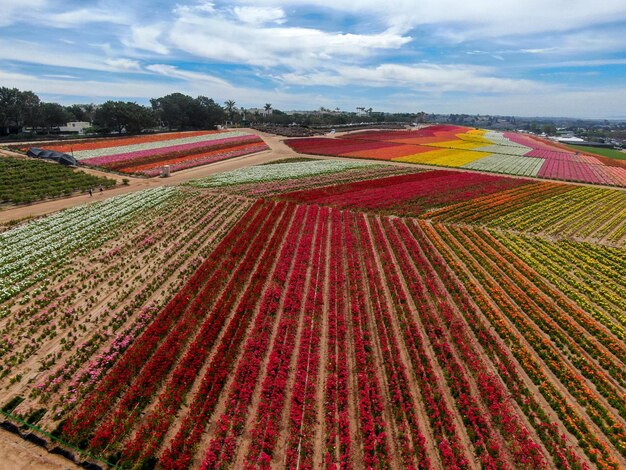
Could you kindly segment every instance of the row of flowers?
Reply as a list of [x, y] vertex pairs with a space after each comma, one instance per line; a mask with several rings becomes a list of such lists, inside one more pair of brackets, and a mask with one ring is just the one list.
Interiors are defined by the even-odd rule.
[[[256, 232], [252, 226], [250, 232], [255, 234], [247, 240], [241, 240], [240, 244], [246, 253], [239, 253], [241, 261], [233, 270], [232, 275], [225, 285], [220, 285], [219, 278], [221, 271], [215, 271], [208, 280], [205, 289], [196, 298], [190, 308], [198, 308], [198, 314], [205, 313], [202, 322], [191, 335], [192, 339], [178, 361], [173, 360], [173, 373], [162, 390], [155, 398], [156, 407], [144, 416], [134, 436], [124, 447], [124, 459], [130, 462], [137, 462], [154, 456], [171, 424], [172, 420], [197, 377], [210, 352], [215, 346], [218, 337], [224, 329], [221, 344], [228, 344], [232, 355], [242, 340], [242, 334], [238, 335], [238, 342], [231, 342], [237, 331], [245, 330], [252, 317], [253, 305], [258, 298], [265, 277], [269, 275], [270, 263], [260, 263], [255, 271], [255, 266], [260, 258], [268, 257], [273, 258], [277, 253], [277, 234], [270, 238], [271, 229], [277, 224], [279, 229], [285, 229], [290, 218], [283, 205], [276, 205]], [[218, 367], [222, 368], [234, 358], [221, 360]], [[146, 390], [145, 396], [149, 397], [157, 390]], [[228, 319], [232, 314], [232, 320], [227, 324]], [[242, 300], [238, 300], [240, 294], [243, 294]]]
[[612, 164], [604, 159], [578, 155], [572, 151], [566, 151], [549, 143], [518, 134], [476, 130], [460, 127], [431, 126], [415, 131], [374, 131], [344, 135], [338, 138], [305, 138], [288, 140], [287, 144], [299, 153], [398, 161], [450, 167], [462, 167], [476, 170], [500, 173], [622, 186], [626, 186], [626, 168]]
[[[597, 398], [585, 384], [585, 380], [566, 363], [556, 347], [552, 345], [514, 302], [508, 297], [507, 292], [472, 256], [480, 254], [475, 250], [470, 254], [457, 239], [452, 236], [441, 226], [436, 234], [426, 226], [429, 232], [429, 237], [436, 240], [440, 236], [461, 260], [472, 275], [480, 282], [480, 286], [472, 286], [472, 294], [476, 296], [478, 305], [490, 318], [491, 324], [495, 327], [502, 338], [512, 342], [512, 351], [521, 365], [567, 428], [578, 440], [579, 444], [593, 461], [610, 468], [615, 468], [616, 461], [603, 437], [613, 441], [617, 438], [610, 429], [613, 424], [611, 418]], [[576, 399], [585, 404], [586, 416], [581, 415], [579, 409], [564, 396], [562, 389], [548, 378], [546, 370], [550, 370]], [[599, 436], [592, 430], [589, 418], [606, 429], [606, 434]], [[522, 337], [533, 348], [528, 351], [522, 343]], [[516, 331], [507, 325], [509, 321], [516, 325]], [[489, 306], [489, 302], [495, 302], [499, 310]], [[483, 297], [488, 292], [490, 301]], [[624, 451], [616, 445], [620, 453]], [[465, 275], [461, 274], [462, 278], [468, 279]], [[459, 270], [454, 270], [459, 276]], [[465, 281], [470, 285], [474, 283]], [[459, 266], [460, 270], [466, 269]]]
[[68, 254], [85, 248], [96, 240], [101, 241], [101, 237], [106, 235], [113, 228], [122, 224], [139, 212], [167, 202], [178, 190], [174, 188], [157, 188], [111, 198], [104, 201], [65, 210], [57, 214], [24, 225], [0, 234], [1, 249], [0, 254], [0, 301], [9, 299], [46, 276], [48, 266], [63, 263]]
[[[286, 391], [286, 372], [295, 343], [295, 339], [306, 282], [307, 269], [314, 235], [317, 211], [299, 209], [296, 217], [302, 220], [301, 235], [296, 243], [294, 265], [286, 281], [286, 293], [281, 309], [269, 311], [262, 310], [264, 314], [256, 317], [235, 371], [233, 381], [228, 391], [224, 410], [216, 420], [216, 428], [206, 451], [201, 468], [214, 468], [219, 465], [226, 465], [232, 461], [240, 437], [245, 427], [249, 411], [260, 374], [266, 369], [265, 379], [262, 384], [261, 401], [257, 407], [265, 412], [257, 411], [249, 434], [256, 438], [269, 439], [267, 447], [262, 448], [261, 452], [251, 457], [262, 466], [267, 466], [277, 436], [275, 431]], [[279, 394], [275, 397], [276, 403], [269, 399], [273, 393]], [[272, 335], [274, 321], [278, 322]], [[270, 416], [274, 417], [270, 420], [266, 419]], [[304, 211], [307, 215], [302, 218]]]
[[[111, 147], [112, 145], [121, 146], [139, 144], [184, 138], [200, 136], [208, 134], [214, 134], [218, 131], [189, 131], [187, 132], [175, 132], [156, 134], [150, 134], [118, 138], [114, 139], [108, 138], [83, 139], [62, 144], [50, 144], [47, 148], [57, 151], [67, 153], [71, 153], [86, 150], [93, 150]], [[25, 151], [28, 148], [21, 148]]]
[[509, 213], [526, 207], [535, 203], [564, 192], [574, 189], [574, 187], [569, 185], [549, 183], [529, 183], [528, 184], [455, 204], [427, 211], [422, 218], [443, 222], [458, 222], [476, 224], [483, 224]]
[[[589, 256], [579, 244], [568, 244], [567, 248], [548, 241], [535, 241], [527, 237], [515, 236], [510, 235], [504, 238], [495, 234], [496, 238], [504, 245], [576, 303], [585, 311], [586, 317], [590, 314], [622, 341], [626, 340], [626, 288], [622, 280], [623, 276], [598, 253], [594, 253], [597, 259]], [[598, 263], [602, 263], [600, 270]]]
[[367, 275], [367, 281], [370, 298], [377, 299], [371, 302], [372, 308], [372, 315], [383, 358], [383, 363], [389, 392], [392, 397], [391, 406], [396, 427], [396, 437], [403, 460], [402, 465], [406, 468], [428, 468], [431, 464], [426, 452], [426, 439], [424, 435], [424, 423], [420, 423], [417, 415], [416, 398], [413, 393], [409, 376], [411, 369], [403, 363], [400, 346], [403, 342], [398, 340], [394, 330], [394, 317], [391, 313], [390, 305], [385, 301], [384, 280], [376, 262], [376, 251], [369, 233], [369, 227], [363, 214], [357, 214], [356, 227], [352, 221], [352, 229], [361, 236], [361, 250]]
[[164, 149], [175, 148], [179, 147], [182, 148], [205, 145], [211, 142], [222, 140], [229, 138], [239, 138], [250, 134], [239, 131], [225, 131], [223, 132], [210, 132], [194, 133], [190, 136], [164, 135], [170, 138], [152, 141], [130, 144], [124, 139], [106, 140], [107, 146], [94, 149], [90, 149], [74, 151], [73, 155], [77, 160], [82, 161], [86, 159], [93, 159], [96, 163], [99, 157], [107, 157], [112, 158], [116, 156], [127, 155], [131, 155], [137, 152], [153, 153], [154, 154], [163, 153]]
[[[81, 164], [99, 167], [130, 174], [141, 173], [151, 176], [158, 174], [165, 165], [170, 165], [170, 171], [175, 171], [264, 150], [269, 148], [258, 135], [239, 131], [205, 131], [199, 132], [164, 134], [133, 138], [99, 140], [82, 144], [77, 144], [75, 149], [71, 149], [71, 153]], [[66, 146], [52, 146], [51, 149], [66, 150]]]
[[[374, 354], [375, 338], [368, 330], [367, 305], [368, 297], [363, 288], [363, 280], [361, 254], [358, 245], [356, 229], [351, 213], [346, 213], [344, 219], [350, 217], [344, 223], [347, 278], [349, 279], [348, 286], [348, 311], [352, 326], [351, 332], [356, 376], [356, 391], [358, 398], [358, 417], [363, 441], [362, 445], [364, 456], [364, 466], [368, 468], [380, 468], [388, 464], [390, 456], [389, 437], [391, 430], [384, 416], [384, 407], [383, 390]], [[416, 457], [423, 458], [423, 454]]]
[[[286, 283], [302, 225], [305, 219], [305, 210], [296, 210], [290, 226], [287, 218], [283, 218], [269, 243], [267, 256], [276, 259], [276, 264], [271, 274], [269, 287], [263, 291], [256, 278], [257, 284], [246, 292], [246, 296], [237, 307], [235, 318], [242, 317], [242, 322], [234, 321], [230, 324], [200, 383], [200, 386], [183, 419], [178, 431], [168, 447], [161, 456], [160, 460], [166, 468], [187, 468], [194, 455], [195, 448], [215, 408], [228, 379], [236, 367], [240, 351], [246, 342], [245, 348], [249, 348], [253, 345], [248, 343], [247, 330], [252, 322], [252, 330], [250, 334], [256, 334], [257, 339], [264, 338], [271, 332], [272, 323], [281, 300], [282, 292], [279, 286]], [[260, 263], [259, 269], [270, 269], [272, 263]], [[256, 316], [251, 315], [259, 299], [260, 302]]]
[[[104, 342], [131, 314], [126, 308], [130, 303], [139, 309], [156, 286], [147, 285], [140, 271], [146, 276], [167, 276], [164, 263], [169, 258], [153, 259], [163, 254], [139, 242], [150, 237], [146, 234], [151, 232], [154, 243], [165, 244], [179, 237], [182, 227], [172, 220], [164, 224], [155, 225], [157, 219], [168, 212], [170, 204], [181, 201], [184, 197], [182, 192], [177, 192], [164, 204], [136, 211], [121, 224], [111, 223], [108, 230], [95, 237], [89, 245], [78, 248], [63, 257], [63, 262], [57, 262], [44, 268], [46, 276], [20, 296], [18, 302], [10, 302], [7, 307], [10, 316], [0, 330], [0, 334], [12, 338], [8, 354], [0, 360], [3, 375], [41, 352], [51, 340], [60, 341], [61, 349], [41, 358], [39, 371], [46, 371], [61, 361], [66, 361], [65, 366], [54, 374], [54, 390], [58, 391], [59, 386]], [[130, 262], [121, 258], [130, 252], [135, 255]], [[106, 302], [106, 308], [94, 308]], [[38, 388], [42, 393], [52, 391]], [[156, 275], [159, 267], [164, 269]], [[25, 348], [26, 338], [30, 341]]]
[[[178, 350], [168, 351], [161, 347], [172, 332], [172, 341], [184, 341], [186, 338], [180, 336], [178, 330], [172, 331], [173, 325], [197, 323], [200, 319], [192, 314], [200, 305], [201, 297], [196, 300], [200, 293], [208, 290], [215, 290], [216, 286], [207, 283], [209, 276], [215, 276], [215, 269], [223, 266], [225, 270], [233, 269], [236, 263], [227, 256], [232, 252], [244, 249], [236, 242], [242, 237], [251, 222], [260, 223], [260, 218], [267, 216], [267, 210], [262, 210], [261, 204], [257, 204], [249, 210], [250, 218], [245, 218], [235, 226], [198, 269], [185, 285], [158, 315], [152, 323], [117, 362], [107, 375], [81, 403], [79, 408], [64, 426], [64, 433], [67, 438], [80, 442], [92, 435], [97, 424], [109, 415], [117, 397], [121, 396], [128, 385], [134, 382], [141, 372], [149, 370], [143, 366], [158, 353], [166, 355], [170, 353], [177, 354]], [[132, 397], [141, 395], [141, 390], [133, 390]], [[107, 437], [101, 434], [97, 440], [99, 442]], [[190, 304], [195, 302], [195, 309], [191, 309]], [[124, 394], [130, 400], [131, 394]], [[226, 280], [222, 280], [218, 285]]]
[[[528, 183], [526, 181], [472, 173], [465, 173], [436, 170], [362, 181], [353, 182], [281, 194], [285, 199], [308, 203], [325, 204], [343, 208], [379, 211], [404, 216], [414, 216], [434, 207], [445, 206], [499, 192]], [[440, 191], [443, 186], [447, 191]]]
[[[560, 418], [564, 417], [563, 409], [573, 410], [554, 387], [546, 381], [533, 355], [514, 335], [512, 330], [501, 319], [501, 312], [492, 305], [482, 287], [468, 273], [453, 254], [452, 250], [429, 224], [411, 222], [408, 226], [417, 241], [428, 256], [437, 274], [444, 283], [478, 342], [496, 366], [500, 377], [506, 385], [511, 396], [528, 417], [531, 424], [552, 456], [556, 465], [566, 468], [585, 468], [580, 458], [568, 442], [560, 429], [539, 401], [535, 392], [530, 390], [511, 355], [512, 351], [526, 370], [532, 365], [530, 375], [533, 380], [537, 379], [541, 385], [540, 390], [552, 405], [557, 404]], [[510, 351], [502, 342], [507, 341], [514, 348]], [[502, 340], [494, 333], [492, 324], [496, 326], [496, 330]], [[400, 221], [395, 224], [401, 228]]]
[[[399, 222], [395, 224], [399, 235], [399, 239], [394, 236], [390, 221], [385, 220], [384, 224], [391, 236], [393, 249], [395, 250], [400, 270], [407, 281], [408, 289], [420, 313], [421, 320], [441, 368], [474, 447], [483, 465], [488, 467], [506, 465], [505, 446], [518, 459], [540, 467], [544, 466], [542, 456], [515, 414], [511, 409], [506, 407], [504, 397], [506, 393], [498, 394], [482, 389], [486, 384], [484, 378], [486, 367], [475, 353], [471, 352], [468, 338], [459, 337], [463, 330], [463, 323], [456, 319], [452, 320], [453, 311], [450, 307], [448, 297], [438, 284], [431, 267], [405, 225]], [[496, 423], [503, 427], [505, 423], [514, 430], [515, 438], [509, 441], [506, 433], [500, 434], [497, 430]], [[470, 377], [464, 370], [463, 363], [474, 375]], [[481, 394], [476, 393], [472, 386], [472, 381], [479, 390]], [[448, 330], [442, 327], [448, 323]], [[485, 412], [485, 404], [489, 413]]]
[[[550, 288], [535, 272], [500, 245], [494, 244], [494, 240], [487, 237], [486, 242], [473, 231], [462, 234], [456, 229], [450, 229], [453, 234], [468, 243], [469, 248], [472, 253], [480, 251], [481, 257], [477, 257], [487, 269], [493, 270], [497, 264], [501, 271], [492, 271], [492, 275], [523, 308], [530, 319], [550, 337], [555, 344], [569, 349], [569, 358], [581, 371], [581, 373], [592, 381], [600, 393], [622, 414], [626, 414], [626, 408], [614, 383], [624, 386], [626, 382], [626, 368], [623, 364], [626, 358], [626, 349], [621, 340], [608, 333], [584, 312], [578, 308], [563, 301], [562, 297], [557, 291]], [[603, 369], [588, 369], [584, 364], [590, 357], [595, 359]], [[525, 298], [522, 292], [532, 293], [532, 300]]]
[[291, 179], [303, 178], [321, 175], [339, 173], [350, 169], [365, 168], [372, 166], [371, 163], [360, 162], [325, 160], [315, 160], [313, 161], [288, 163], [281, 163], [249, 167], [217, 174], [208, 178], [198, 179], [189, 183], [192, 187], [209, 188], [255, 183], [263, 183], [271, 181], [281, 181]]
[[621, 243], [621, 238], [611, 238], [612, 231], [621, 226], [626, 208], [626, 194], [619, 190], [603, 189], [587, 187], [578, 187], [518, 208], [491, 220], [490, 226], [534, 233], [543, 233], [551, 235], [601, 239], [608, 236], [610, 241]]
[[348, 465], [352, 445], [350, 431], [349, 406], [348, 400], [349, 392], [348, 382], [349, 378], [347, 341], [348, 341], [347, 319], [344, 312], [346, 303], [343, 293], [345, 289], [346, 277], [344, 270], [341, 213], [337, 210], [332, 210], [330, 220], [331, 226], [330, 257], [330, 263], [328, 289], [328, 323], [326, 377], [326, 382], [324, 386], [324, 407], [325, 451], [324, 462], [327, 467], [344, 468]]

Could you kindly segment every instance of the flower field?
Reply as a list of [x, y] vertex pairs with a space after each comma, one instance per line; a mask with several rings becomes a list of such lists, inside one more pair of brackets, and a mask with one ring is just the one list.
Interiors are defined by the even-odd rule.
[[[376, 162], [317, 160], [271, 164], [218, 174], [182, 186], [147, 190], [68, 210], [0, 232], [0, 386], [5, 390], [0, 407], [14, 419], [19, 417], [53, 436], [78, 460], [125, 468], [572, 468], [623, 468], [626, 464], [626, 199], [623, 191], [452, 170], [420, 171]], [[467, 145], [485, 145], [486, 135], [475, 131], [464, 138]]]
[[197, 132], [183, 132], [114, 139], [93, 140], [89, 142], [47, 146], [46, 149], [70, 153], [82, 164], [104, 168], [130, 174], [139, 173], [149, 176], [157, 176], [165, 165], [170, 165], [171, 172], [215, 162], [268, 149], [267, 145], [256, 135], [239, 131], [199, 131]]
[[500, 132], [445, 125], [435, 125], [417, 130], [403, 131], [369, 131], [347, 134], [338, 138], [312, 138], [290, 139], [285, 142], [296, 151], [300, 153], [395, 161], [420, 164], [462, 168], [514, 175], [619, 186], [626, 187], [626, 163], [597, 155], [579, 153], [566, 147], [532, 136], [508, 132]]
[[94, 176], [81, 171], [76, 171], [63, 166], [33, 159], [27, 159], [2, 156], [0, 160], [0, 203], [24, 204], [55, 197], [69, 196], [77, 191], [86, 191], [90, 188], [104, 187], [109, 188], [117, 183], [111, 179]]

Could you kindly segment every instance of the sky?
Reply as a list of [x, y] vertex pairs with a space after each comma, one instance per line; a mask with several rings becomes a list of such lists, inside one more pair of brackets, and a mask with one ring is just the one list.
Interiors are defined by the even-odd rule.
[[275, 109], [292, 110], [327, 108], [353, 111], [360, 106], [378, 111], [481, 114], [626, 119], [626, 0], [259, 0], [201, 1], [131, 0], [0, 0], [0, 85], [35, 91], [43, 100], [64, 103], [100, 103], [110, 99], [149, 103], [149, 99], [175, 92], [212, 97], [219, 103], [232, 99], [239, 106], [249, 108], [271, 103]]

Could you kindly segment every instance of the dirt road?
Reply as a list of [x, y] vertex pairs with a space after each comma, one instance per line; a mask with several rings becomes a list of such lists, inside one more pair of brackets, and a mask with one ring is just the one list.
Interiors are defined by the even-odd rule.
[[0, 428], [0, 470], [47, 470], [78, 469], [79, 467], [72, 462], [58, 455], [48, 453], [47, 450], [23, 439], [19, 436], [4, 430]]

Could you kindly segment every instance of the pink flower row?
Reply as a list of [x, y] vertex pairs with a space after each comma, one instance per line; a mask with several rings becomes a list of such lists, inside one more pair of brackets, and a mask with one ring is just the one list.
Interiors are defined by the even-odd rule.
[[255, 134], [232, 137], [222, 139], [196, 142], [192, 143], [138, 151], [106, 156], [90, 158], [81, 160], [81, 163], [97, 166], [137, 159], [143, 157], [155, 155], [160, 155], [175, 152], [189, 151], [191, 154], [194, 149], [212, 147], [216, 147], [223, 144], [230, 143], [242, 143], [259, 140]]

